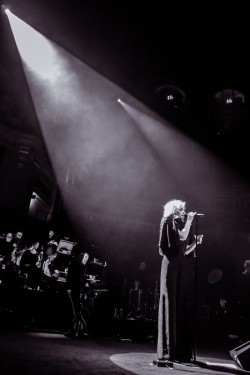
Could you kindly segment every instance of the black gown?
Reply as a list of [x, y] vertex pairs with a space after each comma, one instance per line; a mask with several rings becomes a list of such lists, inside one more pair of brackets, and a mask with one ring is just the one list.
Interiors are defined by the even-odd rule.
[[185, 241], [180, 241], [178, 230], [182, 230], [185, 224], [180, 219], [170, 216], [167, 218], [163, 218], [161, 222], [160, 233], [159, 246], [162, 252], [163, 259], [162, 260], [160, 286], [160, 295], [158, 317], [158, 328], [157, 355], [158, 359], [167, 358], [174, 360], [186, 361], [192, 359], [193, 352], [193, 348], [194, 306], [195, 289], [194, 288], [194, 257], [193, 252], [188, 255], [184, 254], [188, 243], [192, 243], [192, 235], [190, 229], [190, 234]]

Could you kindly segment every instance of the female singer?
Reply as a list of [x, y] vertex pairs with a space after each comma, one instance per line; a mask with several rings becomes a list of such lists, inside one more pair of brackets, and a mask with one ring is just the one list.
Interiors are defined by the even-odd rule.
[[194, 296], [195, 292], [194, 283], [194, 250], [197, 244], [201, 244], [203, 235], [196, 236], [192, 234], [192, 223], [196, 213], [192, 212], [186, 213], [186, 203], [180, 200], [175, 199], [165, 203], [163, 215], [160, 226], [159, 250], [159, 254], [163, 257], [162, 261], [160, 281], [160, 295], [158, 317], [158, 327], [157, 358], [162, 360], [184, 362], [189, 362], [193, 356], [193, 338], [192, 329], [194, 325]]

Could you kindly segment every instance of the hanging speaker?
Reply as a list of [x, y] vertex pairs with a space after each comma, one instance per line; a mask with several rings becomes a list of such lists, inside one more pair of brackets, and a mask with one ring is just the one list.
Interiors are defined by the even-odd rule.
[[238, 367], [246, 371], [250, 371], [250, 341], [247, 342], [229, 351], [229, 353], [231, 357], [235, 362]]

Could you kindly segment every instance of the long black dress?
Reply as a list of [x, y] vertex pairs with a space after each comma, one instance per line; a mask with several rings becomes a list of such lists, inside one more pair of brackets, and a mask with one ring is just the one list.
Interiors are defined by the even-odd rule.
[[192, 359], [193, 340], [194, 314], [193, 310], [194, 302], [194, 258], [193, 253], [186, 255], [184, 254], [188, 243], [192, 243], [191, 233], [185, 241], [180, 241], [178, 230], [182, 230], [185, 224], [181, 219], [170, 216], [167, 218], [162, 218], [160, 229], [159, 247], [163, 256], [161, 270], [160, 291], [160, 295], [158, 317], [158, 330], [157, 353], [158, 359], [167, 358], [174, 360], [186, 361]]

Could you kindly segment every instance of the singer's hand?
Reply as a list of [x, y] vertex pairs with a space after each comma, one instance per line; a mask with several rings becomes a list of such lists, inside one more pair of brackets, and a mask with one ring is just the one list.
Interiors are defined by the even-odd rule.
[[194, 218], [196, 214], [196, 212], [189, 212], [187, 215], [187, 221], [193, 221]]
[[196, 238], [196, 234], [195, 236], [197, 244], [198, 245], [202, 243], [203, 238], [203, 234], [200, 235], [199, 234]]

